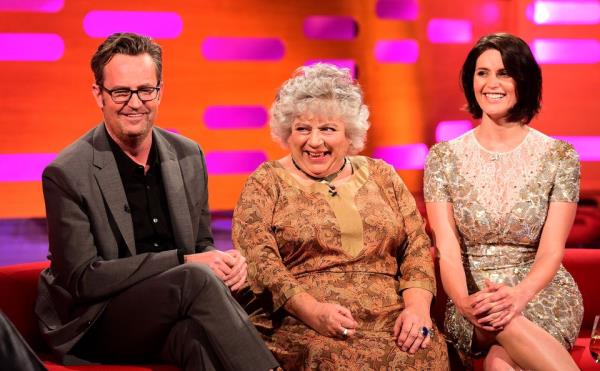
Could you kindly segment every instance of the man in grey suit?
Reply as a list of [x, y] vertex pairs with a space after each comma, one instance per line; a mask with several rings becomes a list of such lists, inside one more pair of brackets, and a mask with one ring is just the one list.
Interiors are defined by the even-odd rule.
[[150, 39], [136, 34], [113, 34], [100, 45], [91, 62], [96, 82], [93, 86], [93, 94], [105, 120], [60, 153], [42, 174], [48, 224], [51, 267], [41, 274], [36, 310], [42, 332], [48, 344], [67, 363], [84, 361], [101, 362], [149, 362], [164, 361], [176, 364], [186, 370], [265, 370], [277, 367], [277, 363], [231, 294], [246, 282], [246, 261], [237, 251], [221, 252], [214, 249], [210, 228], [205, 161], [199, 146], [193, 141], [153, 126], [163, 89], [161, 48]]

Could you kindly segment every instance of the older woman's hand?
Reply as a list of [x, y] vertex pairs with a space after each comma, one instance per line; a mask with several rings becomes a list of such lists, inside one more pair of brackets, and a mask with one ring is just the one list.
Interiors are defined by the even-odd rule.
[[432, 321], [429, 315], [429, 308], [417, 305], [408, 305], [399, 315], [394, 325], [393, 334], [396, 339], [397, 344], [402, 350], [413, 354], [420, 348], [425, 348], [430, 344], [433, 334], [423, 335], [421, 331], [422, 328], [432, 329]]
[[354, 336], [358, 324], [354, 319], [349, 309], [341, 305], [332, 303], [320, 302], [311, 295], [305, 292], [302, 292], [295, 295], [287, 301], [284, 305], [287, 311], [291, 313], [302, 321], [307, 325], [322, 335], [332, 337], [344, 338]]
[[331, 303], [317, 302], [312, 310], [312, 314], [308, 320], [310, 326], [319, 333], [326, 336], [342, 338], [354, 336], [358, 324], [354, 319], [349, 309], [340, 305]]

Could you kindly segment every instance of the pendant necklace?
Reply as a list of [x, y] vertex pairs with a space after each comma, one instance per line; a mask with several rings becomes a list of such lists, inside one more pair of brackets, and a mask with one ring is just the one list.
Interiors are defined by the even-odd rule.
[[348, 160], [345, 156], [344, 161], [342, 165], [338, 171], [325, 177], [316, 177], [309, 174], [302, 169], [296, 162], [292, 156], [291, 158], [294, 166], [306, 176], [312, 180], [316, 181], [323, 184], [327, 185], [329, 194], [332, 196], [336, 196], [337, 194], [336, 187], [331, 183], [344, 169]]

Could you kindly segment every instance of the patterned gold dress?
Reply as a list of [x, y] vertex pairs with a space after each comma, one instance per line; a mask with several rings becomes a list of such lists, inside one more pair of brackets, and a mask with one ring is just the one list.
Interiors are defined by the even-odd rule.
[[[454, 140], [440, 143], [431, 148], [425, 170], [424, 193], [426, 202], [452, 202], [454, 217], [461, 241], [462, 255], [469, 293], [473, 293], [483, 288], [485, 279], [514, 286], [526, 276], [533, 263], [550, 202], [577, 202], [579, 190], [579, 159], [571, 145], [549, 137], [529, 127], [529, 132], [519, 146], [510, 152], [498, 153], [488, 151], [477, 142], [473, 130]], [[530, 301], [523, 312], [524, 316], [547, 331], [569, 350], [578, 334], [583, 314], [582, 298], [576, 284], [570, 274], [561, 266], [552, 281]], [[445, 320], [445, 329], [450, 341], [464, 354], [472, 354], [473, 326], [456, 309], [449, 299]]]
[[[248, 280], [261, 305], [251, 319], [263, 336], [268, 346], [285, 370], [445, 370], [448, 366], [447, 350], [442, 336], [435, 336], [429, 348], [418, 350], [414, 356], [404, 352], [396, 345], [392, 333], [394, 323], [404, 306], [400, 291], [417, 287], [435, 293], [435, 279], [429, 239], [424, 230], [424, 225], [413, 198], [396, 172], [384, 162], [363, 157], [350, 157], [354, 172], [349, 181], [337, 187], [338, 195], [330, 196], [327, 185], [315, 182], [309, 186], [302, 185], [276, 161], [265, 162], [249, 177], [234, 213], [233, 224], [233, 242], [248, 260]], [[320, 301], [340, 304], [348, 308], [359, 324], [356, 335], [346, 340], [322, 336], [285, 311], [282, 306], [288, 299], [299, 292], [307, 292]]]

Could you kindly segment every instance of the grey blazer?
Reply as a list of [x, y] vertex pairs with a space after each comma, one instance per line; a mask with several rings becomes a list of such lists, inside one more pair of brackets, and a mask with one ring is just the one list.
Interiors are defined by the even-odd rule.
[[[44, 171], [42, 178], [48, 225], [50, 267], [41, 273], [35, 310], [44, 339], [59, 356], [64, 356], [83, 335], [98, 317], [113, 296], [143, 280], [180, 264], [176, 250], [136, 255], [133, 226], [125, 193], [116, 163], [109, 144], [104, 124], [100, 124], [64, 150], [58, 156]], [[161, 164], [162, 175], [176, 247], [185, 249], [186, 253], [202, 252], [214, 249], [210, 226], [205, 160], [199, 146], [191, 140], [155, 127], [153, 133]]]

